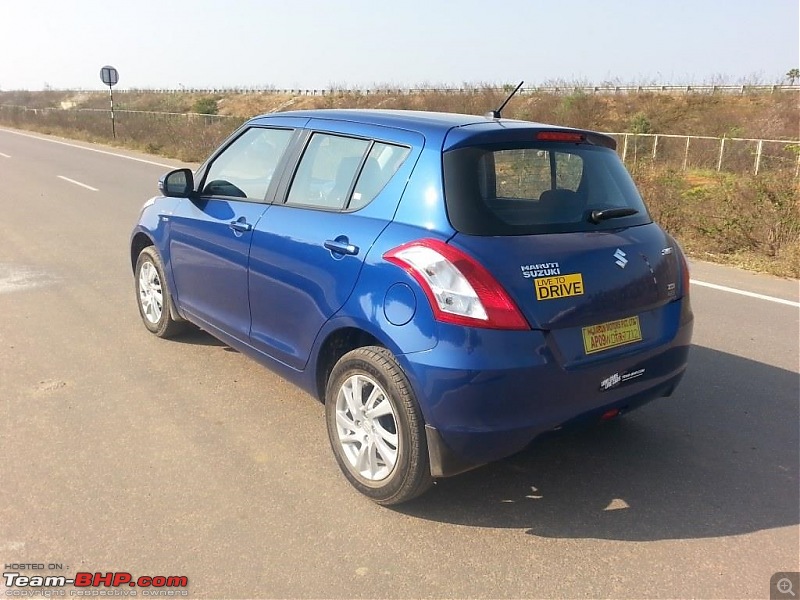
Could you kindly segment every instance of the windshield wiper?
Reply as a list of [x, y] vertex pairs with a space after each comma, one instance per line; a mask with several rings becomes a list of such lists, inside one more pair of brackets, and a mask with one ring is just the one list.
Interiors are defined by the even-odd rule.
[[604, 220], [625, 217], [637, 214], [639, 211], [633, 208], [611, 208], [613, 209], [597, 210], [593, 210], [589, 218], [590, 222], [597, 224]]

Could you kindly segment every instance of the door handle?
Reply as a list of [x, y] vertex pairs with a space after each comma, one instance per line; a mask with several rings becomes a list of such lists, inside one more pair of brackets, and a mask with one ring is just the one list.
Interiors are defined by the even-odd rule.
[[241, 220], [233, 221], [228, 225], [233, 231], [242, 233], [252, 231], [252, 225], [246, 222], [243, 217], [239, 219]]
[[357, 255], [359, 251], [358, 247], [348, 242], [346, 238], [343, 240], [339, 239], [333, 240], [326, 240], [324, 243], [324, 247], [332, 252], [347, 255]]

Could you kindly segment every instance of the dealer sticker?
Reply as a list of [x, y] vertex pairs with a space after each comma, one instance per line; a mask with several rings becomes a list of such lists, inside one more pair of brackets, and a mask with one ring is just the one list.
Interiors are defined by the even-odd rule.
[[637, 342], [642, 340], [640, 324], [638, 315], [627, 318], [582, 328], [583, 341], [586, 354], [590, 354], [628, 344]]
[[537, 278], [533, 280], [536, 293], [537, 300], [542, 300], [557, 299], [582, 295], [584, 294], [584, 287], [581, 273], [569, 274]]

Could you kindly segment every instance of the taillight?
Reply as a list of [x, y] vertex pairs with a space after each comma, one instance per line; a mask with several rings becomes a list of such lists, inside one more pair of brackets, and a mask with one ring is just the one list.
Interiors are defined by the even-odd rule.
[[384, 259], [401, 267], [414, 277], [426, 294], [437, 320], [460, 325], [496, 329], [523, 330], [531, 329], [514, 302], [503, 288], [488, 271], [473, 258], [465, 253], [438, 240], [424, 239], [402, 245], [385, 253]]

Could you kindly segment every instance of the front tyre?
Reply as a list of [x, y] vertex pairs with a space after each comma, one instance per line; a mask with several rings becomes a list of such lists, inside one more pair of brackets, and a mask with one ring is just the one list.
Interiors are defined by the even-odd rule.
[[185, 330], [186, 322], [173, 319], [174, 310], [172, 305], [171, 296], [165, 276], [163, 264], [157, 252], [153, 246], [145, 247], [140, 253], [135, 268], [135, 282], [137, 302], [142, 320], [146, 328], [158, 337], [167, 338], [172, 337]]
[[326, 419], [329, 438], [336, 459], [343, 473], [355, 488], [379, 504], [393, 505], [408, 501], [426, 491], [432, 483], [423, 418], [408, 380], [392, 354], [384, 348], [371, 346], [356, 349], [344, 355], [335, 365], [328, 380], [326, 392]]

